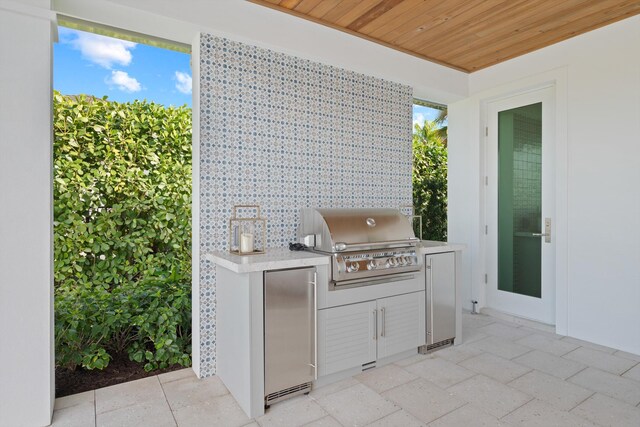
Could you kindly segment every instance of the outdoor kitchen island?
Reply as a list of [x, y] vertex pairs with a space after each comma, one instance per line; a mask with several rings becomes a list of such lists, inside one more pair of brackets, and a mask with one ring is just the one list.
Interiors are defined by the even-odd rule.
[[[248, 417], [255, 418], [264, 414], [265, 408], [265, 272], [314, 267], [317, 274], [317, 283], [328, 278], [329, 257], [313, 253], [283, 249], [267, 249], [265, 254], [242, 256], [220, 251], [204, 255], [208, 260], [216, 264], [217, 299], [216, 318], [217, 331], [216, 344], [216, 374], [223, 382]], [[315, 312], [315, 303], [312, 308]]]
[[[208, 259], [216, 264], [217, 288], [217, 374], [249, 417], [258, 417], [265, 412], [265, 335], [265, 273], [293, 269], [315, 268], [313, 315], [314, 333], [312, 351], [307, 363], [314, 388], [360, 373], [365, 369], [390, 363], [417, 354], [418, 348], [427, 344], [426, 333], [427, 316], [425, 293], [425, 269], [405, 279], [380, 284], [334, 290], [330, 284], [331, 257], [313, 252], [292, 252], [286, 249], [268, 249], [265, 255], [239, 256], [223, 252], [215, 252], [207, 255]], [[421, 256], [443, 253], [458, 253], [464, 246], [435, 242], [425, 242], [425, 247], [419, 246]], [[460, 304], [456, 304], [456, 317], [460, 312]], [[456, 273], [451, 271], [454, 283]]]

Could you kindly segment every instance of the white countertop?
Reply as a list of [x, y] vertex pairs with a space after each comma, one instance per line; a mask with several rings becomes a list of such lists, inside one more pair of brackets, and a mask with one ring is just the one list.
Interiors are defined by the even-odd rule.
[[[205, 254], [204, 258], [227, 269], [237, 273], [247, 273], [261, 271], [321, 265], [326, 265], [330, 263], [330, 256], [304, 251], [291, 251], [286, 248], [272, 248], [267, 250], [265, 254], [240, 256], [224, 251], [218, 251]], [[424, 255], [445, 252], [460, 251], [465, 249], [467, 245], [435, 241], [422, 241], [419, 245], [420, 253]]]
[[330, 260], [329, 256], [303, 251], [291, 251], [287, 248], [272, 248], [266, 250], [266, 254], [240, 256], [224, 251], [218, 251], [205, 254], [204, 258], [227, 269], [237, 273], [247, 273], [261, 271], [302, 267], [329, 264]]
[[420, 252], [425, 255], [437, 253], [457, 251], [461, 251], [465, 249], [467, 245], [447, 242], [433, 241], [428, 240], [424, 240], [419, 243]]

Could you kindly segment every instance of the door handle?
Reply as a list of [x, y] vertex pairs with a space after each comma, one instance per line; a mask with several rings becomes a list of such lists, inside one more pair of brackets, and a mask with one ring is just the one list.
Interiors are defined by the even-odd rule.
[[545, 239], [545, 243], [550, 243], [551, 241], [551, 218], [545, 218], [544, 225], [544, 232], [536, 233], [532, 233], [532, 236], [537, 237], [544, 237]]
[[377, 340], [377, 310], [375, 309], [372, 311], [373, 315], [373, 319], [374, 329], [373, 340]]
[[381, 308], [382, 322], [382, 326], [381, 337], [384, 337], [385, 335], [386, 323], [386, 313], [385, 308]]

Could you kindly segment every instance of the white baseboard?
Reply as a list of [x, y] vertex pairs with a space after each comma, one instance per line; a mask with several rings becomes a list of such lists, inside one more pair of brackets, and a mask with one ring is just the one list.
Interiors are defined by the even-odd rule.
[[551, 325], [543, 323], [511, 314], [502, 312], [491, 308], [483, 307], [485, 308], [480, 309], [481, 314], [484, 314], [494, 318], [511, 322], [515, 323], [519, 325], [528, 327], [549, 333], [556, 333], [556, 329], [555, 325]]

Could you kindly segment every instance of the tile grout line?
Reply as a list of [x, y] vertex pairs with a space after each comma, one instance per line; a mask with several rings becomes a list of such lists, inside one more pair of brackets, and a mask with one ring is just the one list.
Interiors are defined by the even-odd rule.
[[587, 366], [579, 371], [573, 374], [568, 377], [563, 379], [563, 381], [568, 382], [568, 380], [572, 378], [585, 370], [590, 368], [591, 367], [587, 365]]
[[[181, 381], [185, 379], [187, 379], [190, 377], [180, 377], [182, 378], [171, 379], [173, 380], [164, 381], [164, 382], [159, 380], [161, 384], [166, 384], [178, 381]], [[213, 375], [207, 378], [212, 378], [216, 376], [217, 375]], [[159, 375], [155, 375], [159, 377], [161, 375], [163, 374], [157, 374]], [[176, 371], [170, 371], [172, 372], [167, 372], [169, 373], [174, 372]]]
[[[323, 420], [327, 418], [330, 418], [337, 422], [340, 426], [344, 427], [344, 424], [343, 424], [334, 417], [331, 415], [327, 413], [325, 416], [318, 419], [302, 425], [302, 427], [305, 427], [310, 425], [318, 421]], [[254, 422], [260, 426], [261, 426], [258, 422], [257, 420]], [[245, 427], [247, 426], [252, 423], [249, 423], [242, 427]]]
[[[538, 399], [534, 398], [536, 397], [531, 397], [528, 401], [509, 412], [503, 416], [498, 418], [499, 420], [501, 420], [509, 415], [514, 412], [523, 407], [531, 402]], [[529, 396], [528, 394], [521, 392], [522, 393], [528, 396]]]
[[[417, 381], [425, 378], [419, 377], [421, 376], [416, 376], [416, 378], [414, 378], [409, 381], [405, 382], [406, 383], [396, 385], [388, 389], [381, 392], [378, 392], [370, 387], [363, 383], [360, 383], [382, 397], [391, 402], [390, 400], [385, 397], [387, 396], [383, 396], [383, 393], [386, 393], [399, 387], [407, 385]], [[408, 375], [409, 374], [415, 375], [410, 372], [407, 371]], [[432, 384], [434, 383], [429, 382]]]
[[[567, 353], [564, 353], [560, 355], [559, 356], [559, 357], [564, 358], [564, 356], [568, 355], [568, 354], [581, 348], [584, 348], [580, 346], [579, 346], [577, 347], [576, 348], [566, 352]], [[571, 343], [566, 343], [569, 344]]]
[[[425, 359], [426, 361], [428, 357], [427, 356], [429, 355], [421, 355], [419, 352], [418, 354], [425, 357], [422, 357], [424, 358], [415, 361], [407, 365], [403, 366], [398, 365], [397, 362], [399, 361], [392, 362], [390, 365], [393, 365], [398, 367], [402, 369], [406, 368], [406, 367], [415, 365], [415, 364], [423, 362]], [[385, 365], [381, 367], [388, 366], [388, 365]]]
[[[428, 425], [448, 415], [465, 407], [471, 405], [471, 403], [470, 402], [466, 402], [466, 403], [438, 417], [433, 420], [432, 420], [425, 424], [427, 424]], [[421, 421], [423, 420], [418, 419]]]
[[94, 427], [97, 427], [97, 400], [96, 396], [95, 389], [93, 390], [94, 408]]
[[569, 354], [574, 352], [585, 347], [580, 346], [576, 348], [560, 356], [558, 356], [566, 360], [572, 360], [577, 362], [578, 361], [569, 358], [565, 358], [565, 356], [569, 355]]
[[167, 404], [169, 408], [176, 427], [178, 427], [178, 424], [172, 407], [168, 400], [162, 383], [160, 380], [158, 375], [155, 376], [160, 386], [163, 393], [163, 395]]
[[[400, 406], [395, 404], [396, 403], [390, 402], [393, 403], [396, 407], [397, 405], [398, 409], [379, 418], [371, 421], [366, 424], [367, 425], [369, 425], [376, 422], [381, 420], [385, 418], [403, 410], [404, 409]], [[343, 424], [338, 421], [342, 426]]]
[[[622, 377], [625, 374], [636, 367], [636, 366], [640, 365], [640, 362], [638, 362], [632, 366], [631, 367], [620, 374], [618, 375]], [[625, 376], [624, 378], [626, 378]]]
[[[528, 369], [530, 370], [516, 377], [510, 381], [505, 384], [506, 385], [510, 387], [512, 387], [508, 385], [530, 373], [535, 371], [540, 372], [535, 369], [525, 366], [517, 364], [520, 366], [521, 366], [526, 369]], [[512, 363], [516, 363], [518, 362], [514, 362]]]
[[[593, 393], [574, 406], [570, 409], [569, 409], [565, 412], [570, 412], [588, 400], [596, 394], [598, 392], [593, 392]], [[585, 390], [589, 391], [593, 391], [592, 390], [586, 389], [585, 387]]]
[[[467, 381], [474, 379], [474, 378], [482, 375], [483, 376], [490, 379], [494, 379], [485, 375], [463, 367], [463, 368], [468, 370], [474, 374], [474, 375], [456, 383], [449, 386], [445, 388], [443, 388], [425, 379], [425, 380], [439, 388], [443, 389], [443, 390], [447, 391], [451, 388], [464, 382]], [[472, 402], [467, 402], [470, 403]]]
[[530, 350], [517, 356], [515, 356], [511, 358], [507, 358], [502, 356], [497, 355], [495, 356], [502, 357], [507, 360], [516, 363], [518, 362], [514, 362], [514, 359], [516, 359], [531, 353], [534, 351], [540, 351], [530, 347], [529, 346]]

